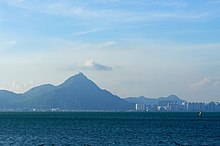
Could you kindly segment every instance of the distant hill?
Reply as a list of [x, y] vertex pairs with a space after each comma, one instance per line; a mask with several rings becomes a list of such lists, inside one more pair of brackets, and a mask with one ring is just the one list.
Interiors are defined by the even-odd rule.
[[24, 100], [24, 98], [21, 94], [17, 94], [10, 91], [4, 90], [0, 90], [0, 110], [11, 109], [17, 108], [19, 107], [19, 103], [23, 100]]
[[154, 105], [158, 105], [160, 103], [158, 102], [165, 101], [169, 101], [177, 103], [187, 102], [183, 100], [178, 97], [179, 96], [173, 95], [171, 95], [167, 97], [150, 98], [148, 98], [143, 96], [137, 97], [129, 97], [124, 99], [131, 103], [138, 104]]
[[33, 109], [45, 110], [49, 110], [55, 108], [62, 110], [130, 110], [134, 108], [134, 104], [130, 103], [123, 99], [115, 95], [114, 95], [107, 91], [99, 88], [96, 84], [87, 78], [83, 73], [80, 73], [74, 76], [73, 76], [68, 79], [63, 83], [57, 86], [49, 84], [39, 86], [33, 88], [26, 92], [22, 94], [16, 94], [12, 92], [6, 91], [0, 91], [0, 99], [1, 105], [0, 103], [1, 109], [6, 108], [18, 108], [30, 110]]

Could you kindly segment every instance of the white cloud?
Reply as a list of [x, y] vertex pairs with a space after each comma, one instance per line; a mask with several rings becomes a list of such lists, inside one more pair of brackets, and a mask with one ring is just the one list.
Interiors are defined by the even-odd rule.
[[73, 33], [74, 36], [86, 35], [87, 34], [98, 32], [102, 30], [103, 29], [98, 28], [97, 29], [93, 29], [85, 31], [77, 32]]
[[13, 0], [11, 1], [5, 0], [2, 1], [10, 6], [15, 7], [22, 9], [30, 10], [31, 11], [44, 13], [54, 15], [67, 16], [71, 16], [88, 17], [86, 18], [93, 17], [97, 17], [101, 15], [95, 11], [93, 11], [88, 8], [78, 5], [73, 2], [72, 3], [68, 1], [52, 1], [54, 2], [46, 1], [42, 2], [38, 1], [18, 0]]
[[[187, 3], [184, 1], [176, 1], [172, 0], [162, 1], [145, 1], [147, 0], [141, 1], [126, 1], [126, 2], [118, 0], [108, 1], [95, 1], [97, 0], [79, 2], [67, 1], [49, 2], [51, 1], [41, 2], [37, 1], [17, 0], [7, 1], [5, 0], [4, 2], [11, 6], [33, 11], [38, 12], [54, 15], [65, 16], [69, 16], [89, 19], [98, 22], [102, 19], [102, 22], [107, 22], [109, 25], [109, 22], [132, 22], [136, 23], [138, 21], [154, 21], [161, 20], [163, 21], [169, 19], [177, 19], [192, 20], [204, 18], [209, 18], [210, 14], [206, 11], [186, 11]], [[185, 8], [177, 11], [175, 10], [171, 12], [163, 11], [160, 9], [150, 9], [155, 6], [161, 8], [159, 7], [165, 8], [169, 7], [174, 8]], [[134, 9], [136, 8], [122, 9], [117, 9], [116, 5], [127, 7], [134, 6], [146, 8], [144, 12]], [[103, 7], [105, 8], [98, 7], [94, 7], [94, 3], [98, 3], [104, 6], [111, 5], [111, 7]]]
[[112, 67], [98, 63], [93, 60], [87, 60], [82, 64], [84, 65], [78, 66], [82, 69], [90, 70], [105, 71], [111, 71], [114, 69]]
[[197, 90], [203, 87], [210, 86], [216, 86], [220, 85], [220, 77], [207, 77], [197, 82], [190, 85], [190, 89], [195, 90]]
[[108, 41], [101, 43], [96, 46], [99, 48], [108, 47], [116, 44], [116, 42], [114, 41]]
[[[113, 67], [99, 63], [98, 63], [93, 60], [85, 60], [83, 64], [73, 64], [65, 65], [58, 67], [58, 69], [56, 70], [61, 71], [73, 71], [88, 70], [103, 71], [112, 71], [113, 69]], [[115, 67], [115, 69], [119, 69], [122, 67]]]

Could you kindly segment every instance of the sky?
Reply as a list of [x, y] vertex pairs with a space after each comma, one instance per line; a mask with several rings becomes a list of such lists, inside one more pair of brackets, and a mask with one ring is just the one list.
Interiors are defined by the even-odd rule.
[[123, 98], [133, 96], [158, 97], [162, 97], [174, 94], [188, 101], [197, 101], [208, 102], [213, 101], [220, 102], [220, 0], [0, 0], [0, 89], [6, 89], [18, 93], [22, 93], [35, 86], [47, 83], [58, 85], [71, 76], [81, 72], [103, 89], [105, 89]]

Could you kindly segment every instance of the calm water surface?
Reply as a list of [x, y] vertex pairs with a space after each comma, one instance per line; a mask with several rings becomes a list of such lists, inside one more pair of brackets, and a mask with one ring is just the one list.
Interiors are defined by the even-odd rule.
[[0, 145], [19, 145], [23, 146], [28, 145], [72, 145], [137, 145], [216, 145], [220, 146], [220, 113], [203, 113], [202, 117], [198, 117], [198, 113], [147, 113], [125, 112], [49, 112], [27, 112], [23, 113], [3, 112], [0, 115]]

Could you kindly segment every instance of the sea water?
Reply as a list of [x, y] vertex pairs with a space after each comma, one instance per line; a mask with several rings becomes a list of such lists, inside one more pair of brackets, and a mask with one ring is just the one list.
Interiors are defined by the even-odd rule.
[[23, 146], [28, 145], [59, 145], [57, 146], [66, 145], [123, 145], [176, 145], [220, 145], [220, 113], [203, 113], [202, 116], [198, 116], [198, 113], [159, 113], [137, 112], [2, 112], [0, 115], [0, 145], [19, 145]]

